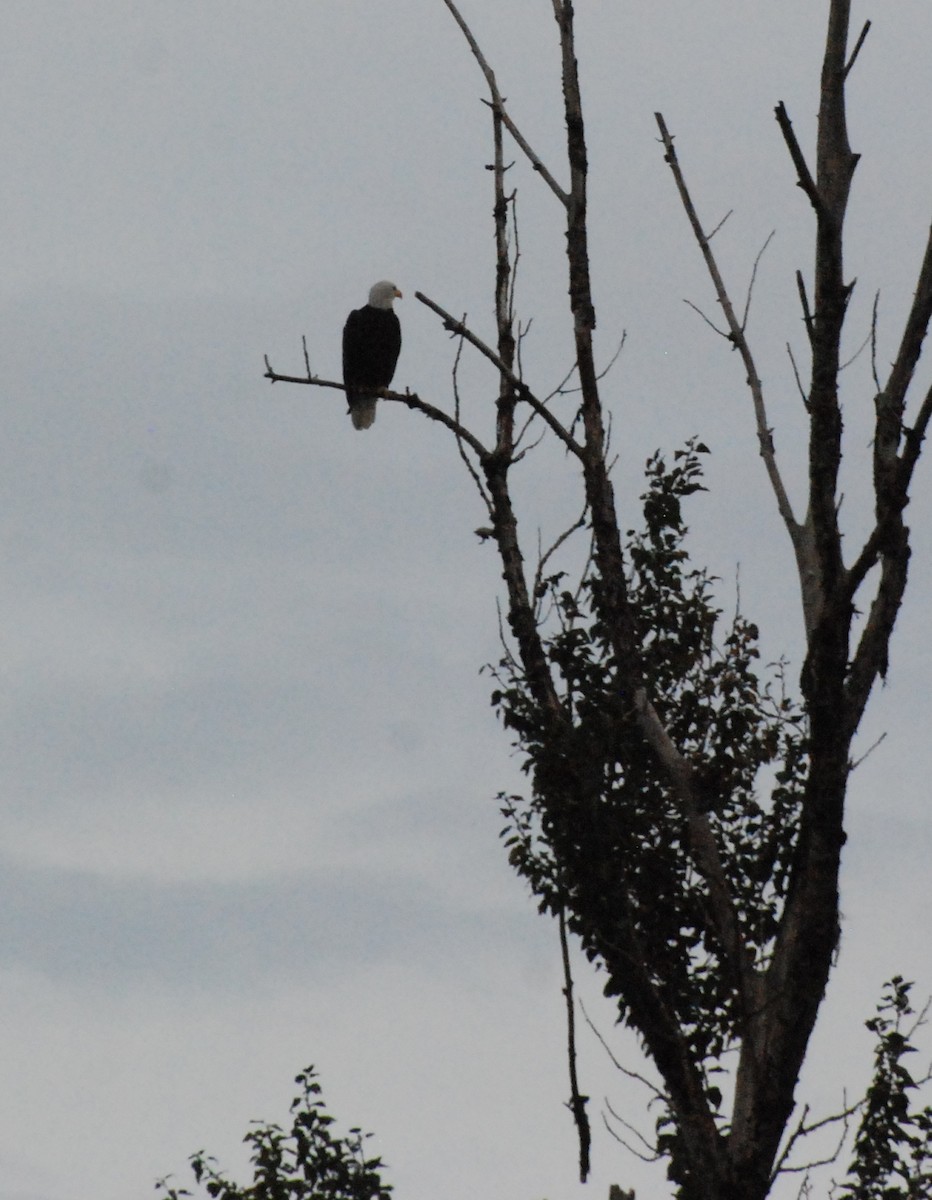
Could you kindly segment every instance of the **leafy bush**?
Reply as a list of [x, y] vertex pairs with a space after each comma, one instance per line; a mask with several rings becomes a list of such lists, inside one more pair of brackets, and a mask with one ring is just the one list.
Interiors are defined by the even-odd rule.
[[382, 1160], [377, 1157], [365, 1157], [364, 1142], [371, 1136], [354, 1127], [345, 1137], [333, 1133], [334, 1118], [328, 1115], [313, 1065], [309, 1066], [294, 1079], [301, 1089], [289, 1107], [293, 1118], [288, 1131], [278, 1125], [257, 1123], [243, 1140], [252, 1147], [253, 1182], [245, 1187], [232, 1182], [217, 1168], [216, 1160], [201, 1151], [191, 1156], [190, 1165], [199, 1192], [170, 1186], [167, 1178], [157, 1181], [156, 1188], [168, 1200], [176, 1200], [204, 1193], [213, 1200], [389, 1200], [392, 1187], [381, 1180]]

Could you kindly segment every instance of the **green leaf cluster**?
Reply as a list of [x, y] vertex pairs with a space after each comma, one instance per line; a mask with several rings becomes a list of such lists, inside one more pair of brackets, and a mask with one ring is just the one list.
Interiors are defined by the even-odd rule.
[[[389, 1200], [392, 1188], [381, 1179], [382, 1160], [365, 1154], [365, 1142], [370, 1136], [353, 1127], [345, 1137], [333, 1131], [334, 1118], [328, 1114], [314, 1068], [310, 1065], [295, 1078], [300, 1090], [291, 1105], [291, 1128], [259, 1123], [243, 1139], [250, 1147], [254, 1177], [252, 1184], [240, 1185], [230, 1180], [217, 1167], [215, 1159], [201, 1151], [191, 1156], [190, 1165], [196, 1183], [211, 1200]], [[176, 1200], [196, 1194], [184, 1188], [175, 1188], [165, 1178], [156, 1184], [156, 1190], [162, 1192], [165, 1200]]]
[[[606, 993], [616, 998], [621, 1018], [638, 1028], [635, 963], [645, 964], [653, 989], [676, 1014], [696, 1059], [710, 1066], [735, 1042], [735, 995], [708, 912], [708, 888], [689, 851], [686, 814], [668, 775], [642, 734], [631, 689], [630, 665], [619, 661], [605, 582], [593, 566], [571, 592], [560, 574], [544, 582], [551, 604], [544, 636], [545, 651], [563, 703], [559, 719], [538, 702], [519, 665], [509, 654], [496, 666], [493, 703], [510, 731], [532, 785], [528, 794], [500, 797], [507, 823], [502, 833], [513, 867], [528, 881], [543, 911], [563, 912], [589, 958], [607, 972]], [[761, 670], [757, 627], [739, 612], [726, 621], [712, 596], [712, 577], [690, 563], [683, 501], [702, 490], [704, 445], [692, 440], [667, 463], [658, 451], [646, 463], [647, 487], [641, 498], [643, 524], [626, 534], [626, 587], [641, 677], [649, 698], [688, 764], [694, 801], [712, 824], [749, 950], [760, 967], [767, 959], [785, 896], [807, 766], [806, 733], [802, 712], [786, 694], [782, 663]]]
[[912, 1100], [917, 1090], [927, 1079], [916, 1081], [903, 1060], [916, 1051], [909, 1038], [922, 1019], [907, 1024], [914, 1013], [909, 1000], [912, 983], [896, 975], [887, 985], [875, 1016], [866, 1022], [867, 1028], [877, 1036], [873, 1077], [865, 1098], [863, 1113], [855, 1141], [853, 1158], [845, 1185], [837, 1195], [837, 1200], [927, 1200], [932, 1194], [932, 1106], [913, 1107]]

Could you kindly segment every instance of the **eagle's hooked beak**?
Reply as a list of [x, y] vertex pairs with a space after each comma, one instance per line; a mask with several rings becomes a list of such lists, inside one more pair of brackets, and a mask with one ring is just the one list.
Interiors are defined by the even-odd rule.
[[403, 293], [396, 287], [394, 290], [394, 296], [397, 298], [403, 298]]

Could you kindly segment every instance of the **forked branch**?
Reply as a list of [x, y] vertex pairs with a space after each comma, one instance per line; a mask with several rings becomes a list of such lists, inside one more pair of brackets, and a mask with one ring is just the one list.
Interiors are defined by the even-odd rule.
[[704, 230], [689, 192], [673, 141], [662, 115], [658, 111], [655, 115], [665, 152], [665, 158], [671, 169], [681, 201], [706, 265], [726, 322], [728, 339], [738, 351], [743, 361], [754, 410], [760, 450], [780, 514], [787, 528], [795, 550], [805, 596], [808, 567], [805, 531], [796, 519], [777, 464], [771, 428], [768, 420], [762, 385], [745, 332], [747, 307], [743, 321], [739, 321], [711, 247], [709, 237]]
[[418, 290], [414, 297], [441, 317], [444, 328], [469, 342], [497, 368], [501, 376], [511, 384], [519, 398], [527, 403], [547, 424], [568, 449], [578, 457], [582, 455], [582, 448], [553, 414], [536, 396], [527, 385], [503, 360], [497, 353], [469, 329], [462, 320], [455, 317]]
[[499, 91], [494, 72], [488, 63], [468, 25], [452, 0], [443, 0], [464, 35], [488, 85], [492, 103], [512, 137], [530, 162], [535, 171], [539, 173], [554, 194], [565, 207], [569, 202], [569, 195], [557, 182], [540, 158], [532, 148], [510, 116], [504, 106], [504, 100]]

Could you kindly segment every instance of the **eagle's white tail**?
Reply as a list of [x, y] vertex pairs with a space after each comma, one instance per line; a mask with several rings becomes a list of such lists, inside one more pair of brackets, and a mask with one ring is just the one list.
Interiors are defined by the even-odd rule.
[[377, 397], [365, 396], [355, 396], [350, 404], [350, 413], [352, 422], [355, 429], [360, 430], [368, 429], [374, 423], [376, 416]]

